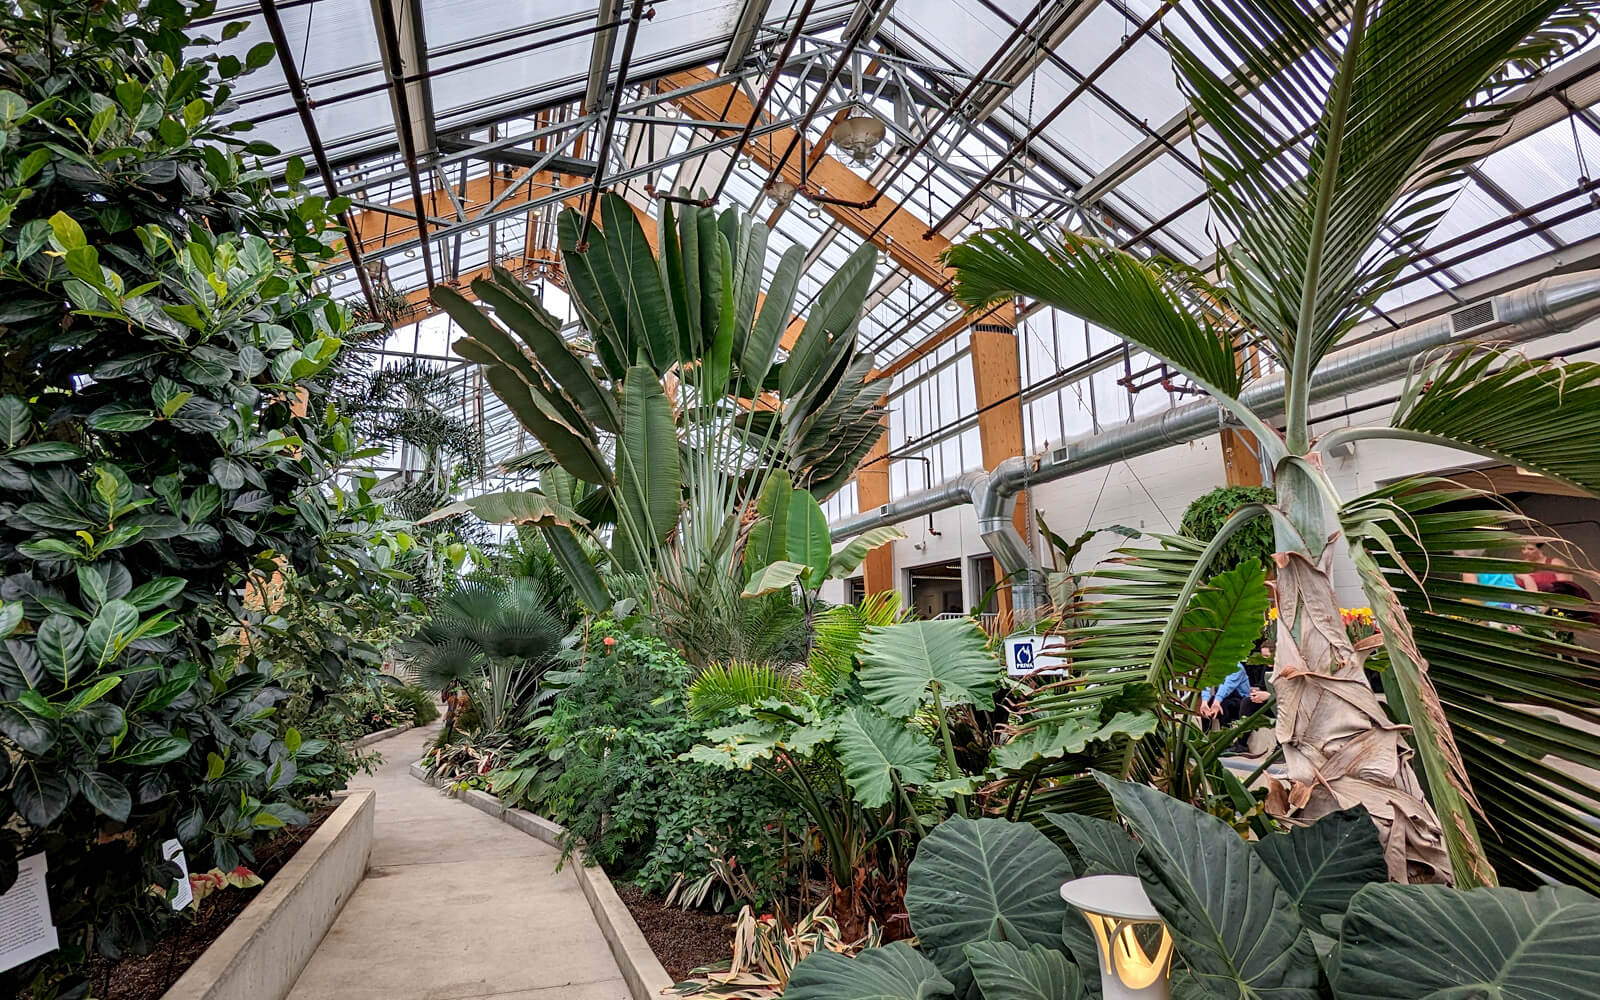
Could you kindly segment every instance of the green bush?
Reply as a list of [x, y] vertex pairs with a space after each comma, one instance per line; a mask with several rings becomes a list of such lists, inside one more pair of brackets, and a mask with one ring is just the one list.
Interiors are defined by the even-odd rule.
[[783, 836], [795, 824], [772, 786], [749, 774], [729, 775], [714, 767], [679, 760], [703, 735], [703, 727], [687, 718], [685, 688], [694, 675], [694, 667], [658, 639], [633, 636], [604, 622], [590, 629], [581, 665], [546, 675], [547, 684], [559, 687], [552, 710], [527, 729], [528, 746], [489, 781], [498, 794], [546, 814], [567, 828], [568, 850], [580, 839], [608, 870], [658, 894], [697, 881], [727, 862], [738, 877], [722, 880], [704, 899], [712, 905], [736, 900], [760, 905], [781, 897], [789, 881]]
[[[1225, 486], [1216, 488], [1197, 498], [1187, 507], [1180, 524], [1180, 534], [1205, 542], [1211, 541], [1233, 513], [1249, 503], [1272, 504], [1276, 502], [1276, 493], [1271, 487]], [[1259, 517], [1249, 522], [1225, 543], [1212, 564], [1213, 571], [1218, 573], [1232, 569], [1248, 561], [1258, 561], [1265, 569], [1270, 569], [1272, 556], [1276, 549], [1271, 518]]]
[[408, 685], [386, 685], [380, 689], [404, 714], [405, 724], [419, 727], [428, 725], [438, 719], [440, 714], [432, 694], [414, 686]]
[[[85, 996], [78, 971], [92, 950], [108, 956], [147, 949], [164, 927], [181, 919], [147, 891], [176, 874], [157, 849], [176, 835], [197, 870], [248, 863], [255, 839], [304, 820], [305, 797], [343, 783], [348, 763], [316, 763], [328, 746], [278, 719], [280, 670], [249, 652], [239, 627], [259, 624], [268, 579], [296, 569], [331, 604], [386, 576], [363, 516], [373, 508], [363, 480], [333, 503], [321, 488], [355, 443], [344, 421], [326, 406], [322, 374], [339, 349], [348, 316], [314, 286], [318, 269], [334, 255], [329, 205], [298, 190], [277, 190], [240, 154], [265, 153], [216, 121], [234, 78], [271, 60], [270, 46], [239, 58], [191, 55], [185, 28], [213, 4], [39, 1], [0, 8], [0, 32], [9, 47], [0, 74], [0, 640], [0, 892], [14, 881], [17, 859], [44, 851], [61, 950], [0, 975], [0, 994]], [[329, 678], [372, 647], [352, 643], [314, 668]]]

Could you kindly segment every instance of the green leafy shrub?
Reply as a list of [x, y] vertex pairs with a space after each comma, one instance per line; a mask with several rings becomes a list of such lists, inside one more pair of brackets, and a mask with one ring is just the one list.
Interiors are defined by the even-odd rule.
[[1175, 939], [1175, 995], [1215, 997], [1276, 997], [1288, 1000], [1411, 1000], [1424, 997], [1493, 996], [1514, 1000], [1590, 996], [1600, 991], [1600, 954], [1566, 945], [1600, 934], [1600, 899], [1568, 886], [1529, 891], [1390, 885], [1377, 827], [1362, 806], [1327, 816], [1310, 826], [1248, 842], [1220, 820], [1147, 786], [1101, 777], [1125, 825], [1074, 813], [1051, 815], [1069, 849], [1060, 848], [1032, 825], [997, 819], [951, 819], [927, 836], [911, 869], [905, 903], [919, 944], [869, 949], [856, 958], [818, 951], [794, 969], [785, 1000], [1013, 1000], [1022, 996], [1074, 1000], [1098, 997], [1102, 957], [1086, 919], [1066, 906], [1058, 890], [1071, 878], [1099, 875], [1135, 875]]
[[[297, 570], [332, 603], [385, 576], [384, 551], [371, 549], [370, 523], [350, 525], [368, 506], [364, 481], [332, 502], [321, 486], [356, 443], [340, 416], [325, 407], [321, 376], [339, 349], [348, 316], [314, 286], [317, 270], [334, 255], [328, 212], [341, 208], [272, 185], [240, 155], [270, 150], [244, 141], [216, 121], [235, 76], [271, 61], [270, 47], [239, 58], [191, 55], [185, 28], [212, 5], [37, 2], [0, 8], [0, 32], [9, 48], [0, 66], [0, 640], [0, 891], [11, 886], [18, 858], [44, 850], [61, 950], [0, 975], [0, 993], [84, 996], [75, 971], [92, 949], [108, 956], [145, 949], [175, 916], [146, 890], [170, 880], [157, 846], [177, 836], [195, 870], [235, 868], [258, 836], [304, 820], [304, 797], [344, 782], [339, 768], [309, 773], [326, 746], [275, 717], [284, 696], [277, 669], [244, 650], [275, 574]], [[355, 643], [331, 658], [343, 667], [357, 651]]]
[[380, 689], [386, 698], [404, 713], [402, 723], [418, 727], [426, 726], [439, 718], [439, 712], [432, 694], [412, 685], [385, 685]]
[[784, 837], [794, 824], [777, 790], [749, 774], [726, 775], [718, 768], [678, 760], [702, 737], [704, 727], [689, 720], [684, 694], [694, 668], [658, 639], [638, 637], [602, 622], [589, 630], [582, 664], [546, 676], [559, 691], [550, 711], [526, 730], [529, 746], [489, 777], [491, 788], [508, 800], [542, 812], [567, 828], [569, 851], [581, 839], [594, 859], [649, 891], [663, 894], [704, 877], [714, 866], [730, 863], [737, 875], [704, 896], [708, 903], [738, 900], [759, 905], [781, 896], [789, 883]]
[[[1213, 489], [1192, 501], [1186, 509], [1180, 524], [1180, 534], [1204, 542], [1210, 542], [1235, 511], [1248, 504], [1275, 504], [1276, 492], [1270, 487], [1224, 486]], [[1245, 525], [1224, 544], [1211, 565], [1213, 573], [1228, 570], [1249, 561], [1256, 561], [1270, 570], [1272, 556], [1276, 549], [1271, 519], [1257, 518]]]

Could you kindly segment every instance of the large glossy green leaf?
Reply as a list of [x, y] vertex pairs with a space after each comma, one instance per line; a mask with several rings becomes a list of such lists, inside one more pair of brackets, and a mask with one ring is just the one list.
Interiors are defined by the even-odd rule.
[[616, 443], [616, 456], [619, 530], [617, 542], [625, 553], [630, 547], [634, 566], [655, 566], [653, 551], [675, 527], [683, 507], [678, 441], [672, 407], [655, 375], [648, 368], [633, 366], [626, 375], [622, 396], [622, 432]]
[[904, 721], [890, 718], [859, 705], [840, 717], [837, 742], [840, 761], [858, 804], [868, 808], [884, 806], [893, 797], [895, 778], [903, 785], [921, 784], [931, 779], [938, 764], [938, 752], [924, 733], [909, 728]]
[[30, 409], [25, 401], [14, 395], [0, 396], [0, 449], [10, 449], [18, 445], [28, 434], [31, 424], [31, 416]]
[[787, 545], [788, 511], [793, 490], [791, 478], [786, 470], [773, 470], [757, 502], [757, 519], [752, 525], [744, 548], [743, 565], [747, 577], [751, 577], [770, 564], [787, 559], [788, 551]]
[[798, 582], [807, 571], [807, 567], [801, 564], [784, 560], [779, 560], [763, 566], [751, 576], [741, 595], [748, 598], [758, 597], [788, 588]]
[[784, 992], [785, 1000], [936, 1000], [952, 995], [952, 984], [940, 974], [936, 966], [903, 941], [867, 949], [854, 958], [819, 948], [796, 966]]
[[117, 778], [100, 771], [91, 771], [81, 776], [79, 786], [86, 800], [100, 813], [118, 822], [126, 822], [132, 807], [132, 798], [127, 788]]
[[1062, 836], [1068, 843], [1067, 851], [1070, 858], [1076, 855], [1074, 867], [1075, 874], [1080, 877], [1102, 874], [1137, 875], [1138, 844], [1120, 824], [1088, 815], [1073, 813], [1048, 813], [1045, 818]]
[[780, 393], [786, 401], [814, 387], [838, 361], [837, 341], [859, 320], [865, 298], [870, 287], [877, 260], [877, 249], [871, 242], [864, 242], [829, 279], [817, 296], [781, 372]]
[[870, 529], [834, 551], [829, 562], [828, 577], [842, 579], [855, 570], [872, 550], [897, 540], [907, 538], [905, 532], [897, 526], [887, 525]]
[[805, 490], [796, 490], [791, 495], [788, 505], [788, 525], [786, 535], [787, 557], [790, 562], [798, 563], [807, 567], [806, 584], [812, 587], [819, 586], [825, 577], [831, 554], [831, 542], [826, 518], [815, 498]]
[[860, 680], [869, 701], [888, 714], [908, 718], [937, 689], [939, 698], [945, 707], [968, 704], [991, 710], [1003, 671], [994, 653], [988, 649], [986, 636], [970, 618], [938, 621], [915, 621], [867, 630], [862, 643]]
[[28, 823], [37, 828], [49, 827], [65, 810], [73, 798], [73, 791], [65, 776], [55, 772], [45, 761], [29, 763], [16, 770], [11, 787], [12, 799], [18, 815]]
[[1226, 823], [1154, 788], [1100, 776], [1121, 815], [1140, 840], [1139, 873], [1151, 901], [1173, 933], [1178, 954], [1201, 987], [1216, 997], [1285, 1000], [1316, 1000], [1319, 966], [1312, 939], [1302, 924], [1293, 899], [1250, 845]]
[[575, 512], [538, 491], [527, 490], [523, 491], [505, 491], [483, 494], [449, 504], [419, 519], [418, 524], [426, 524], [470, 512], [485, 521], [498, 524], [524, 524], [538, 526], [583, 524], [583, 520]]
[[497, 274], [495, 281], [478, 279], [471, 285], [478, 298], [494, 308], [497, 316], [532, 350], [535, 359], [568, 395], [589, 422], [610, 433], [617, 432], [619, 419], [615, 399], [595, 378], [587, 360], [574, 353], [560, 333], [560, 325], [554, 316], [505, 287]]
[[603, 231], [590, 233], [591, 246], [587, 256], [607, 255], [613, 277], [621, 290], [628, 320], [629, 342], [635, 345], [635, 354], [624, 361], [639, 362], [638, 352], [643, 351], [656, 375], [662, 373], [678, 361], [675, 332], [670, 325], [666, 295], [655, 259], [637, 214], [623, 197], [609, 192], [600, 198], [600, 219]]
[[965, 953], [984, 1000], [1075, 1000], [1082, 995], [1082, 979], [1079, 969], [1062, 950], [1034, 944], [1023, 950], [1006, 941], [988, 941], [967, 944]]
[[[610, 483], [610, 471], [596, 441], [587, 431], [581, 433], [553, 410], [535, 387], [531, 387], [509, 368], [486, 364], [483, 375], [490, 386], [527, 430], [533, 434], [562, 468], [587, 482], [603, 485]], [[458, 341], [454, 348], [461, 354], [463, 343]]]
[[1367, 884], [1388, 880], [1387, 868], [1376, 826], [1365, 808], [1357, 806], [1327, 815], [1309, 826], [1291, 828], [1287, 833], [1272, 834], [1254, 844], [1257, 853], [1292, 898], [1308, 928], [1323, 928], [1323, 917], [1343, 915], [1354, 895]]
[[1180, 630], [1171, 647], [1173, 673], [1191, 677], [1193, 686], [1203, 688], [1215, 685], [1235, 671], [1260, 637], [1272, 599], [1266, 583], [1264, 566], [1252, 561], [1212, 577], [1191, 599]]
[[108, 601], [101, 609], [84, 631], [85, 654], [90, 662], [97, 666], [103, 666], [114, 660], [139, 624], [139, 611], [131, 603], [120, 599]]
[[610, 610], [612, 603], [610, 592], [576, 534], [569, 527], [562, 525], [548, 525], [540, 529], [550, 550], [562, 567], [584, 606], [594, 613], [603, 614]]
[[1571, 887], [1545, 887], [1531, 893], [1498, 887], [1459, 891], [1444, 887], [1374, 884], [1357, 893], [1343, 922], [1334, 993], [1338, 1000], [1561, 1000], [1600, 996], [1600, 950], [1594, 946], [1600, 931], [1600, 899]]
[[84, 655], [84, 632], [70, 617], [54, 613], [43, 620], [38, 627], [35, 644], [35, 650], [44, 669], [63, 684], [69, 682], [83, 663]]
[[743, 391], [750, 397], [758, 395], [776, 356], [781, 338], [791, 319], [794, 299], [806, 250], [797, 244], [790, 247], [781, 257], [756, 320], [737, 360]]
[[957, 817], [945, 821], [924, 839], [909, 869], [905, 901], [913, 928], [923, 949], [963, 997], [975, 995], [972, 970], [965, 951], [966, 946], [984, 941], [1007, 941], [1019, 947], [1036, 944], [1051, 947], [1059, 938], [1066, 909], [1058, 891], [1072, 875], [1065, 855], [1034, 826], [995, 819], [968, 819]]

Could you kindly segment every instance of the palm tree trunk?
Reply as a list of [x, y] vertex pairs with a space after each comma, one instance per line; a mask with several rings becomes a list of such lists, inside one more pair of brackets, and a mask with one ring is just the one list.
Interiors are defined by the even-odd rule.
[[1278, 499], [1288, 522], [1277, 524], [1277, 643], [1273, 682], [1278, 701], [1276, 735], [1283, 748], [1289, 784], [1274, 783], [1267, 801], [1268, 813], [1296, 824], [1310, 823], [1329, 813], [1361, 803], [1371, 813], [1379, 829], [1391, 879], [1404, 882], [1451, 882], [1453, 868], [1438, 817], [1425, 795], [1412, 765], [1414, 753], [1406, 740], [1410, 728], [1390, 721], [1362, 670], [1367, 653], [1355, 649], [1347, 634], [1332, 579], [1333, 555], [1342, 539], [1335, 514], [1329, 507], [1319, 469], [1288, 462], [1278, 470]]

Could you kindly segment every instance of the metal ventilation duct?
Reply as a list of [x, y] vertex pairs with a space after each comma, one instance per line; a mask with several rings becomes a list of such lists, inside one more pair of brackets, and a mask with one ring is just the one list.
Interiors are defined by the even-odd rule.
[[[1011, 518], [1021, 490], [1216, 433], [1228, 424], [1225, 411], [1213, 401], [1199, 400], [1074, 441], [1040, 454], [1007, 459], [991, 471], [968, 471], [936, 487], [915, 493], [830, 526], [833, 541], [846, 539], [873, 527], [898, 523], [970, 502], [976, 510], [980, 533], [1005, 574], [1014, 576], [1014, 603], [1018, 608], [1036, 607], [1043, 592], [1043, 571], [1031, 545], [1018, 533]], [[1567, 330], [1600, 313], [1600, 269], [1551, 277], [1406, 327], [1327, 356], [1312, 379], [1312, 401], [1356, 391], [1404, 373], [1419, 355], [1446, 345], [1491, 339], [1511, 343], [1528, 341]], [[1242, 394], [1242, 402], [1265, 417], [1283, 412], [1284, 379], [1279, 375], [1253, 383]]]

